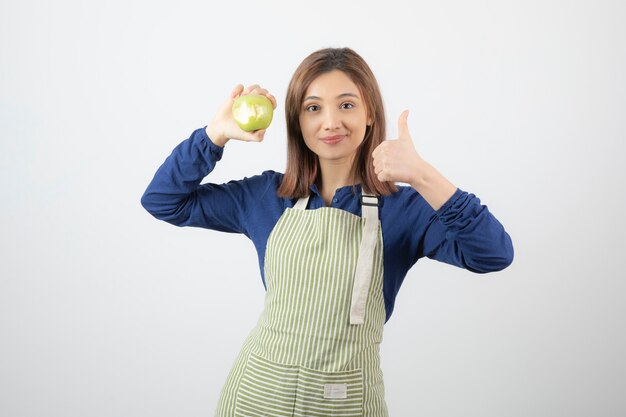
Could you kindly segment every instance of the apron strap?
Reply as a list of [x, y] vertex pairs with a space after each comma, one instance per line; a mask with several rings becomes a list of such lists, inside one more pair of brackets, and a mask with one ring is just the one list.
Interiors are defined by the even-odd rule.
[[378, 198], [374, 195], [367, 195], [364, 190], [361, 197], [362, 216], [365, 220], [362, 235], [357, 262], [353, 287], [350, 316], [350, 324], [357, 325], [363, 324], [368, 294], [372, 276], [374, 250], [377, 242], [379, 221], [378, 216]]
[[305, 197], [299, 198], [298, 200], [293, 207], [294, 209], [305, 210], [308, 203], [309, 198], [309, 194]]

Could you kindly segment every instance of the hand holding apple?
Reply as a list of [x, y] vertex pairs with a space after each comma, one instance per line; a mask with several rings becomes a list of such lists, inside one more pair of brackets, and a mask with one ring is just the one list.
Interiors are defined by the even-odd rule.
[[[222, 147], [231, 139], [259, 142], [263, 140], [266, 129], [253, 123], [249, 125], [243, 124], [243, 128], [252, 128], [251, 132], [244, 130], [235, 120], [233, 113], [233, 106], [236, 100], [245, 98], [249, 96], [262, 96], [262, 100], [268, 99], [272, 113], [276, 106], [276, 99], [265, 89], [256, 84], [249, 86], [244, 89], [243, 85], [239, 84], [232, 91], [228, 99], [222, 105], [212, 120], [205, 129], [207, 134], [213, 143]], [[264, 121], [269, 125], [271, 117], [267, 123], [267, 108], [264, 108]], [[265, 101], [263, 105], [267, 105], [267, 101]], [[257, 98], [252, 101], [260, 99]]]
[[250, 132], [268, 128], [273, 118], [273, 104], [265, 95], [250, 94], [240, 96], [234, 100], [232, 108], [233, 117], [238, 125], [243, 131]]

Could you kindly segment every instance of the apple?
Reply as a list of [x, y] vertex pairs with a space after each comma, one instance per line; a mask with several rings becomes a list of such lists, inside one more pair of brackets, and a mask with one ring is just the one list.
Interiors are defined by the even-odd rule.
[[258, 95], [250, 94], [241, 96], [235, 99], [232, 108], [232, 113], [235, 121], [242, 130], [249, 132], [269, 127], [273, 117], [273, 106], [271, 101], [264, 95]]

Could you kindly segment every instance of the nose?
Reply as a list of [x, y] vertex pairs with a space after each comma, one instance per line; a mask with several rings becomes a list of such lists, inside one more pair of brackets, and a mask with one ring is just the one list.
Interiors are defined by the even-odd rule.
[[339, 112], [336, 110], [331, 108], [327, 108], [324, 113], [323, 123], [323, 127], [325, 131], [330, 131], [335, 130], [341, 127], [341, 118]]

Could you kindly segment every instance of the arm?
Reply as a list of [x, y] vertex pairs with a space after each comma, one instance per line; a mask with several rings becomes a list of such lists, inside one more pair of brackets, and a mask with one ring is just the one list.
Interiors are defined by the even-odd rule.
[[231, 232], [243, 232], [243, 212], [241, 187], [229, 187], [225, 185], [206, 184], [200, 185], [201, 181], [214, 169], [215, 165], [222, 157], [223, 149], [215, 145], [206, 134], [205, 129], [197, 129], [191, 136], [176, 147], [156, 172], [141, 199], [142, 206], [156, 218], [178, 226], [196, 226]]
[[514, 253], [511, 238], [502, 225], [479, 200], [476, 196], [460, 190], [456, 190], [453, 196], [436, 212], [435, 220], [427, 230], [424, 239], [424, 254], [430, 258], [458, 266], [479, 273], [484, 273], [502, 270], [512, 264]]
[[276, 107], [275, 98], [256, 84], [245, 89], [239, 84], [231, 93], [212, 120], [205, 128], [194, 131], [191, 137], [178, 145], [158, 170], [142, 197], [141, 202], [145, 209], [157, 218], [179, 226], [197, 226], [223, 231], [245, 233], [246, 203], [256, 191], [263, 190], [262, 183], [268, 178], [258, 177], [241, 181], [232, 181], [227, 184], [200, 184], [204, 177], [210, 173], [222, 156], [223, 148], [230, 139], [249, 141], [262, 141], [266, 130], [245, 132], [238, 127], [234, 121], [231, 112], [233, 101], [242, 94], [265, 94]]
[[411, 251], [414, 255], [413, 263], [423, 255], [476, 272], [487, 272], [505, 269], [513, 260], [513, 250], [511, 239], [502, 226], [477, 197], [460, 190], [456, 187], [418, 154], [410, 136], [407, 123], [408, 111], [401, 113], [398, 123], [399, 139], [385, 141], [378, 146], [372, 154], [375, 171], [381, 181], [395, 181], [408, 183], [418, 193], [409, 193], [409, 200], [404, 203], [413, 210], [410, 215], [414, 217], [414, 230], [409, 238]]

